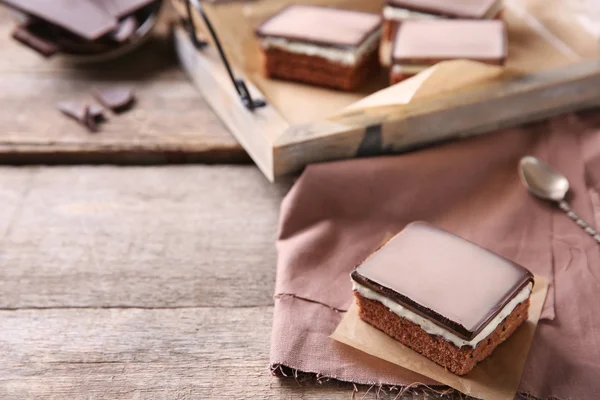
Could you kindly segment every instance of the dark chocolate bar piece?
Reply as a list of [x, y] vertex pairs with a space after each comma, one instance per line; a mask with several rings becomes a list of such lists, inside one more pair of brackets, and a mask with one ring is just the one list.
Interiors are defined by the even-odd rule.
[[16, 40], [29, 47], [45, 57], [50, 57], [59, 51], [59, 46], [55, 43], [40, 35], [33, 31], [29, 25], [20, 25], [13, 32], [12, 37]]
[[117, 28], [117, 19], [106, 11], [91, 2], [82, 0], [0, 0], [0, 3], [4, 3], [8, 6], [58, 26], [79, 36], [88, 40], [95, 40]]
[[91, 104], [88, 111], [91, 116], [93, 117], [96, 122], [99, 122], [105, 120], [104, 109], [100, 106], [96, 104]]
[[114, 87], [112, 88], [93, 88], [92, 93], [97, 100], [106, 107], [116, 112], [121, 112], [130, 108], [133, 104], [135, 100], [135, 97], [132, 89], [127, 87]]
[[352, 274], [353, 280], [460, 337], [465, 340], [471, 340], [519, 293], [533, 281], [533, 276], [527, 269], [454, 235], [423, 223], [412, 223], [361, 264]]
[[114, 17], [119, 18], [129, 15], [150, 4], [157, 0], [87, 0], [92, 3], [93, 3], [98, 7], [104, 10]]
[[91, 106], [85, 103], [66, 101], [57, 104], [57, 108], [65, 115], [75, 120], [92, 132], [97, 132], [98, 128], [97, 123], [101, 121], [104, 117], [102, 108], [94, 104]]

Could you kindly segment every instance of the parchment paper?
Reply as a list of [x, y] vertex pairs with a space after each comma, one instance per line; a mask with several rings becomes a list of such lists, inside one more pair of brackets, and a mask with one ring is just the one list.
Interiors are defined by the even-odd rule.
[[[255, 28], [266, 19], [290, 3], [299, 3], [292, 0], [262, 0], [253, 2], [234, 2], [216, 5], [206, 4], [205, 8], [210, 16], [228, 55], [240, 72], [252, 81], [290, 124], [314, 122], [340, 113], [343, 109], [361, 100], [359, 108], [372, 106], [364, 98], [388, 86], [388, 70], [383, 67], [379, 75], [373, 77], [359, 92], [348, 93], [297, 83], [267, 79], [262, 76], [262, 58], [259, 44], [254, 35]], [[509, 38], [509, 53], [504, 77], [559, 67], [593, 57], [597, 54], [597, 43], [579, 24], [573, 23], [573, 16], [560, 0], [505, 0], [504, 19], [507, 23]], [[428, 86], [425, 92], [429, 96], [456, 89], [463, 85], [486, 84], [489, 77], [479, 75], [480, 66], [462, 63], [457, 67], [425, 73], [419, 79], [399, 83], [384, 96], [378, 96], [375, 104], [400, 107], [415, 98], [419, 86]], [[358, 0], [304, 0], [299, 2], [381, 13], [383, 0], [364, 1]], [[439, 85], [439, 82], [454, 82], [449, 85]], [[476, 75], [478, 79], [461, 79]], [[431, 78], [435, 84], [426, 85]]]
[[331, 338], [374, 356], [408, 369], [456, 389], [463, 393], [471, 396], [488, 400], [512, 400], [516, 393], [527, 356], [536, 328], [548, 289], [548, 282], [540, 276], [535, 276], [535, 282], [530, 301], [529, 318], [506, 342], [502, 344], [486, 359], [480, 363], [469, 373], [461, 377], [454, 374], [398, 342], [359, 318], [357, 304], [352, 305], [332, 335]]

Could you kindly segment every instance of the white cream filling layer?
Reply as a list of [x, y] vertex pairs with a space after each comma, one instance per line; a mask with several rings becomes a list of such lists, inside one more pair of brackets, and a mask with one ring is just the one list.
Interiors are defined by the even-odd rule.
[[432, 66], [430, 65], [404, 65], [396, 64], [392, 66], [392, 73], [395, 74], [417, 74], [421, 72], [430, 67]]
[[432, 14], [414, 11], [402, 8], [395, 7], [387, 5], [383, 10], [383, 15], [385, 20], [389, 20], [400, 21], [408, 19], [440, 19], [444, 18], [443, 16]]
[[521, 290], [482, 330], [476, 337], [469, 341], [461, 338], [446, 329], [419, 315], [409, 310], [401, 305], [378, 293], [352, 280], [353, 286], [353, 290], [357, 291], [360, 295], [368, 299], [377, 301], [381, 303], [398, 316], [406, 319], [420, 326], [428, 334], [441, 336], [458, 347], [467, 346], [474, 347], [492, 333], [500, 324], [518, 305], [526, 300], [530, 296], [532, 289], [531, 283]]
[[293, 53], [321, 57], [333, 62], [345, 65], [354, 65], [360, 62], [366, 56], [372, 52], [379, 44], [381, 33], [381, 28], [370, 34], [358, 47], [351, 49], [345, 49], [325, 46], [290, 40], [282, 38], [266, 37], [262, 39], [261, 43], [264, 49], [275, 48]]

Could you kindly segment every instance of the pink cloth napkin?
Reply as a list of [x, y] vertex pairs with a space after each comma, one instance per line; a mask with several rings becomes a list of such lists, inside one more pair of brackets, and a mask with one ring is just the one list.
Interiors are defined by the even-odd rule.
[[531, 154], [551, 163], [569, 178], [572, 189], [570, 199], [573, 208], [584, 218], [596, 225], [600, 224], [600, 116], [589, 113], [585, 115], [567, 115], [553, 120], [470, 139], [410, 154], [318, 164], [308, 167], [283, 202], [277, 247], [279, 253], [271, 354], [272, 369], [280, 376], [288, 369], [351, 382], [368, 384], [407, 385], [418, 382], [435, 386], [432, 381], [333, 341], [329, 337], [352, 301], [349, 272], [391, 234], [396, 233], [411, 221], [423, 220], [457, 234], [519, 263], [549, 280], [551, 286], [521, 382], [520, 391], [540, 397], [577, 398], [600, 398], [600, 304], [595, 299], [600, 290], [600, 253], [598, 245], [557, 208], [530, 196], [520, 183], [517, 170], [520, 157]]

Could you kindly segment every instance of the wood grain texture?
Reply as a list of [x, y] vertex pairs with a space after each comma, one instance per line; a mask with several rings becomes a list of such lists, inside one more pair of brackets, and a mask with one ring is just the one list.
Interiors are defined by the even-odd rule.
[[180, 166], [162, 167], [87, 167], [0, 167], [0, 337], [0, 398], [4, 400], [47, 399], [259, 399], [360, 399], [394, 399], [399, 393], [364, 387], [330, 381], [306, 382], [271, 377], [268, 362], [273, 306], [272, 295], [275, 276], [275, 234], [279, 204], [290, 183], [270, 185], [255, 167]]
[[0, 168], [0, 297], [0, 308], [59, 307], [183, 307], [266, 306], [272, 304], [272, 288], [274, 283], [276, 258], [274, 247], [279, 205], [288, 185], [270, 185], [255, 167], [208, 167], [174, 166], [170, 168], [131, 167], [123, 169], [106, 167]]
[[[282, 380], [272, 377], [268, 369], [268, 353], [272, 312], [271, 306], [250, 308], [202, 308], [169, 310], [111, 309], [29, 310], [0, 312], [0, 329], [3, 333], [0, 348], [0, 398], [5, 399], [43, 399], [47, 400], [82, 399], [257, 399], [352, 399], [354, 385], [336, 382], [312, 383], [300, 383], [291, 378]], [[380, 399], [393, 399], [399, 393], [380, 391]], [[361, 387], [355, 398], [360, 399], [370, 387]], [[378, 389], [373, 387], [365, 399], [374, 399]]]
[[[45, 60], [9, 37], [14, 24], [6, 8], [0, 8], [0, 125], [0, 164], [43, 163], [107, 163], [136, 164], [202, 162], [248, 162], [249, 158], [177, 66], [166, 21], [147, 44], [133, 53], [113, 62], [87, 65], [75, 65], [58, 58]], [[109, 121], [101, 125], [100, 134], [91, 134], [83, 127], [62, 115], [56, 108], [56, 102], [64, 100], [94, 101], [89, 91], [92, 86], [130, 85], [136, 92], [138, 101], [133, 111], [119, 115], [107, 114]]]

